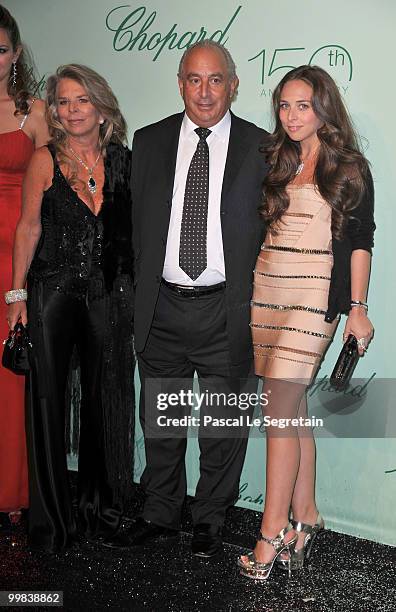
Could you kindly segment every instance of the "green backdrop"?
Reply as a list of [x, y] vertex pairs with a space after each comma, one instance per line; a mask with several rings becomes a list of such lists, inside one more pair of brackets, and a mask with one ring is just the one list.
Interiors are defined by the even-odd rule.
[[[325, 382], [341, 346], [342, 323], [319, 374], [320, 387], [316, 387], [310, 399], [311, 414], [326, 416], [326, 427], [318, 433], [318, 460], [317, 499], [329, 528], [390, 544], [396, 544], [396, 513], [394, 509], [396, 481], [395, 404], [393, 399], [395, 366], [393, 359], [396, 342], [393, 313], [396, 299], [393, 247], [396, 223], [393, 180], [395, 169], [394, 143], [396, 134], [393, 108], [396, 91], [394, 75], [394, 25], [396, 21], [395, 0], [333, 0], [329, 2], [314, 0], [284, 0], [280, 3], [273, 0], [202, 0], [198, 3], [187, 0], [146, 0], [121, 3], [117, 0], [2, 0], [17, 19], [25, 41], [31, 49], [43, 81], [61, 63], [78, 62], [88, 64], [106, 77], [116, 94], [128, 122], [131, 136], [136, 128], [178, 111], [183, 107], [177, 90], [176, 71], [181, 52], [189, 44], [203, 37], [212, 37], [228, 45], [236, 62], [241, 83], [238, 99], [233, 108], [236, 113], [271, 130], [269, 108], [271, 91], [288, 68], [305, 63], [318, 63], [335, 78], [349, 108], [372, 166], [376, 189], [376, 246], [370, 290], [370, 316], [376, 328], [375, 340], [359, 366], [359, 375], [371, 380], [361, 392], [358, 406], [347, 406], [342, 416], [336, 414], [341, 400], [345, 402], [348, 398], [331, 397], [325, 389]], [[265, 443], [262, 437], [254, 437], [250, 441], [241, 483], [241, 505], [261, 510], [265, 463]], [[189, 492], [193, 493], [198, 473], [198, 449], [195, 439], [190, 439], [187, 457]], [[145, 461], [141, 433], [138, 429], [136, 448], [136, 481], [140, 476]]]

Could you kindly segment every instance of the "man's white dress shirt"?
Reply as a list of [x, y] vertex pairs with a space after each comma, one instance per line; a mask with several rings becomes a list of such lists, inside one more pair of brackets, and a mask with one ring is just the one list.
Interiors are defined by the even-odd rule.
[[228, 148], [231, 123], [231, 116], [228, 110], [224, 117], [215, 125], [209, 128], [211, 132], [206, 141], [209, 149], [209, 191], [207, 225], [207, 267], [194, 282], [179, 266], [179, 257], [180, 235], [186, 182], [189, 167], [200, 137], [194, 131], [198, 126], [191, 121], [185, 113], [180, 132], [173, 189], [172, 204], [163, 274], [163, 278], [169, 282], [182, 285], [199, 286], [208, 286], [225, 281], [225, 269], [220, 214], [222, 186]]

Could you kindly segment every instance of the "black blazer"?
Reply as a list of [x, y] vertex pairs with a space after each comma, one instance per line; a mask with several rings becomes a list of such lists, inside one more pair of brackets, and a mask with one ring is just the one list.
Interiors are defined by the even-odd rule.
[[[250, 303], [252, 292], [253, 270], [264, 235], [264, 224], [258, 212], [262, 197], [262, 185], [267, 169], [263, 154], [259, 152], [260, 145], [264, 145], [267, 133], [253, 124], [231, 114], [231, 129], [222, 189], [221, 208], [221, 220], [226, 277], [227, 328], [230, 348], [230, 361], [236, 372], [244, 373], [253, 354], [250, 327]], [[135, 345], [138, 353], [144, 349], [152, 322], [162, 276], [172, 200], [172, 194], [179, 136], [184, 113], [179, 113], [139, 130], [135, 133], [132, 149], [131, 185], [133, 208], [133, 243], [135, 258]]]
[[334, 260], [329, 291], [328, 308], [325, 318], [327, 322], [333, 321], [339, 313], [348, 314], [350, 310], [351, 294], [351, 258], [353, 250], [362, 249], [371, 253], [374, 242], [373, 238], [375, 229], [374, 214], [374, 186], [370, 170], [367, 167], [366, 188], [362, 198], [357, 207], [351, 211], [351, 214], [343, 240], [332, 239], [332, 247]]

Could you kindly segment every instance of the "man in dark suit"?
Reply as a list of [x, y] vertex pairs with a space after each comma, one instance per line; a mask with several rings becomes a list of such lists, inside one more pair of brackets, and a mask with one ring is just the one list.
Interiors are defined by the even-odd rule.
[[[127, 532], [112, 540], [115, 546], [137, 545], [179, 529], [180, 514], [186, 491], [185, 457], [186, 445], [186, 428], [156, 428], [155, 390], [178, 392], [191, 387], [194, 373], [198, 376], [201, 391], [232, 393], [243, 388], [243, 382], [252, 370], [252, 348], [249, 324], [253, 269], [264, 235], [264, 228], [258, 212], [266, 166], [260, 147], [267, 133], [230, 113], [229, 109], [238, 87], [235, 65], [228, 51], [219, 44], [206, 40], [189, 47], [181, 59], [178, 76], [180, 91], [186, 110], [135, 132], [132, 152], [133, 239], [136, 264], [135, 340], [141, 383], [140, 418], [145, 436], [146, 466], [142, 479], [146, 497], [143, 514]], [[230, 427], [205, 430], [202, 423], [199, 431], [200, 459], [200, 476], [192, 506], [194, 529], [191, 551], [198, 556], [211, 557], [221, 549], [221, 531], [227, 507], [236, 502], [248, 435], [233, 434]], [[167, 407], [166, 416], [186, 415], [186, 409], [179, 405]], [[217, 414], [236, 415], [239, 410], [230, 408], [226, 401]]]

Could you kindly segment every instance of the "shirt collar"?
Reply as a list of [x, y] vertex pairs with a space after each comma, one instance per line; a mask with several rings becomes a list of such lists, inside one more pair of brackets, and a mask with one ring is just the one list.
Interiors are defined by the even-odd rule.
[[[231, 123], [231, 115], [229, 109], [221, 120], [215, 125], [210, 127], [211, 132], [217, 136], [221, 141], [225, 142], [229, 135]], [[185, 112], [184, 116], [181, 129], [184, 138], [191, 138], [195, 143], [198, 137], [194, 130], [199, 126], [192, 121]], [[213, 136], [211, 134], [209, 137]]]

